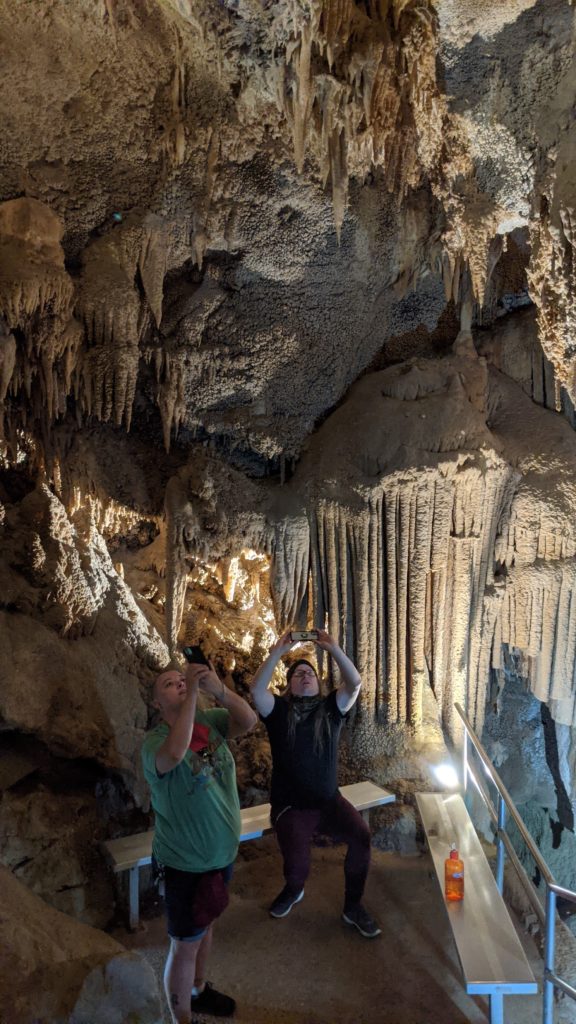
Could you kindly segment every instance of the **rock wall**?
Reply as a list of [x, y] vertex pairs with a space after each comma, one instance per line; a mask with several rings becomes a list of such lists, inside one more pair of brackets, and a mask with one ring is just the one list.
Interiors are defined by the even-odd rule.
[[137, 955], [128, 953], [121, 945], [101, 932], [81, 924], [49, 907], [14, 878], [10, 871], [0, 865], [2, 896], [0, 915], [3, 934], [3, 952], [0, 964], [0, 1015], [5, 1024], [28, 1024], [40, 1020], [60, 1024], [73, 1020], [79, 1024], [93, 1024], [96, 1020], [119, 1024], [156, 1024], [162, 1014], [156, 980], [151, 968]]

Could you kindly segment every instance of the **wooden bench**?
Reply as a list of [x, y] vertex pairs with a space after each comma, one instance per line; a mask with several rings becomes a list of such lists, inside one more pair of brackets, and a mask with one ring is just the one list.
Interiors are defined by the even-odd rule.
[[416, 799], [438, 880], [444, 894], [444, 863], [449, 854], [451, 843], [455, 841], [464, 864], [465, 894], [461, 902], [444, 901], [468, 993], [489, 995], [491, 1024], [504, 1024], [503, 996], [511, 994], [536, 994], [538, 989], [527, 959], [461, 796], [454, 793], [416, 793]]
[[[102, 843], [102, 847], [116, 874], [129, 870], [129, 927], [134, 930], [138, 925], [139, 919], [139, 869], [151, 863], [154, 829], [144, 832]], [[364, 781], [341, 787], [339, 792], [367, 818], [371, 808], [396, 801], [393, 794], [369, 781]], [[270, 803], [244, 808], [241, 812], [241, 842], [261, 837], [266, 832], [271, 831], [270, 816]]]

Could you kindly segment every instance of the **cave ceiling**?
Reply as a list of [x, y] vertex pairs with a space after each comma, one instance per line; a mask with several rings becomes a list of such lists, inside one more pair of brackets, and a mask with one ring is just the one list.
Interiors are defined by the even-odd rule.
[[[327, 619], [370, 679], [368, 702], [376, 714], [386, 702], [394, 719], [419, 724], [422, 688], [432, 684], [450, 729], [454, 698], [463, 700], [482, 723], [490, 669], [499, 671], [494, 639], [525, 651], [530, 684], [565, 723], [572, 722], [574, 661], [576, 622], [570, 608], [574, 572], [575, 226], [575, 10], [566, 0], [102, 0], [90, 4], [35, 0], [2, 8], [0, 107], [4, 124], [0, 172], [0, 414], [4, 439], [5, 633], [15, 658], [26, 642], [13, 628], [15, 611], [42, 625], [55, 674], [43, 710], [6, 689], [1, 714], [70, 756], [83, 752], [118, 771], [137, 789], [129, 764], [146, 715], [137, 684], [139, 665], [158, 666], [175, 644], [186, 608], [186, 581], [197, 559], [230, 559], [244, 547], [271, 557], [271, 600], [278, 626], [309, 615]], [[65, 710], [79, 652], [99, 643], [120, 659], [128, 703], [120, 709], [105, 665], [83, 680], [78, 702], [89, 708], [95, 728], [80, 740]], [[147, 566], [114, 560], [114, 552], [129, 533], [151, 548]], [[543, 641], [560, 608], [563, 631], [552, 651]], [[36, 671], [41, 650], [26, 652], [26, 671]], [[156, 573], [154, 585], [134, 589], [147, 570]], [[145, 606], [144, 592], [159, 594], [157, 607]], [[450, 644], [439, 635], [448, 621], [453, 625]], [[21, 482], [24, 466], [36, 487]]]

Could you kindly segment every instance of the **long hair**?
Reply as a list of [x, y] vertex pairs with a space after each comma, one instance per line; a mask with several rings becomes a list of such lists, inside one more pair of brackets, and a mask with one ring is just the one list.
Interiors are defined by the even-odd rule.
[[314, 738], [313, 747], [314, 753], [319, 755], [323, 753], [326, 741], [331, 736], [329, 719], [326, 709], [323, 690], [323, 684], [313, 664], [306, 659], [302, 658], [291, 663], [287, 672], [287, 686], [283, 696], [289, 703], [288, 722], [288, 738], [293, 746], [295, 741], [296, 728], [302, 717], [300, 711], [292, 693], [290, 684], [293, 673], [299, 665], [305, 664], [312, 668], [318, 681], [319, 689], [319, 704], [315, 713], [314, 726]]

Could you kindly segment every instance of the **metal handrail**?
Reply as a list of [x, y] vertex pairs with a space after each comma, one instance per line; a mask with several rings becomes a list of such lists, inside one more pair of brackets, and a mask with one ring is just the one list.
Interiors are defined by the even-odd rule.
[[[576, 902], [576, 892], [567, 889], [557, 883], [529, 833], [509, 793], [493, 765], [460, 704], [456, 703], [455, 708], [464, 724], [463, 767], [464, 793], [467, 789], [468, 777], [472, 779], [488, 811], [496, 832], [497, 850], [496, 879], [499, 891], [503, 893], [505, 851], [507, 853], [520, 879], [526, 887], [527, 894], [545, 928], [543, 1002], [543, 1024], [553, 1024], [553, 997], [554, 987], [576, 1001], [576, 989], [556, 974], [554, 969], [555, 953], [555, 935], [556, 897], [560, 896], [572, 902]], [[528, 879], [518, 857], [506, 832], [506, 811], [510, 814], [545, 883], [545, 906], [543, 907]], [[469, 763], [468, 752], [468, 739], [471, 742], [483, 765], [485, 771], [498, 792], [498, 806], [495, 808], [483, 782]]]
[[511, 797], [496, 770], [490, 761], [486, 752], [475, 733], [467, 716], [460, 704], [456, 703], [455, 707], [465, 726], [470, 739], [496, 787], [505, 803], [524, 841], [537, 865], [542, 876], [547, 883], [554, 884], [554, 879], [547, 865], [539, 851], [519, 814]]

